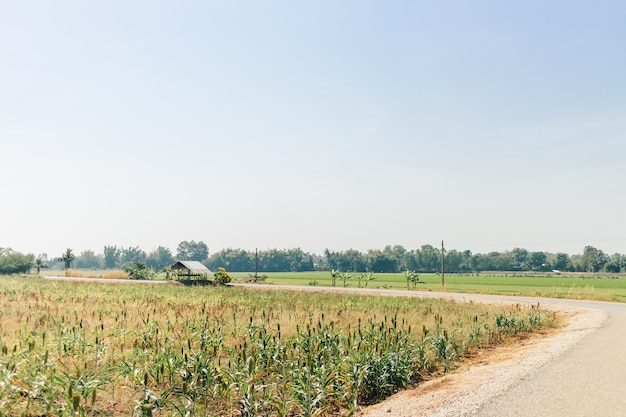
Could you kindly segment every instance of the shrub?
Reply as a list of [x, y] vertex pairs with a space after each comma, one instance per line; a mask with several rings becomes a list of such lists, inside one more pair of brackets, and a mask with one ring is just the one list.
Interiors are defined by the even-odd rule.
[[28, 273], [34, 265], [34, 256], [31, 254], [25, 255], [20, 253], [14, 252], [10, 252], [4, 255], [0, 255], [0, 274], [11, 274]]
[[231, 276], [223, 267], [219, 267], [217, 272], [214, 273], [214, 276], [217, 283], [224, 285], [229, 283], [233, 280]]
[[145, 264], [137, 262], [130, 264], [124, 266], [123, 270], [127, 273], [129, 278], [133, 280], [150, 280], [154, 278], [156, 274], [154, 270], [147, 268]]

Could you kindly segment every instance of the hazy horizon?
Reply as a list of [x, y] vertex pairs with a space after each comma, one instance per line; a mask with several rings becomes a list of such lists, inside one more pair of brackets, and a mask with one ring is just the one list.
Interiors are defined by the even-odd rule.
[[60, 255], [65, 249], [101, 251], [105, 245], [138, 246], [148, 252], [161, 244], [174, 252], [179, 241], [204, 240], [212, 254], [224, 248], [300, 248], [308, 252], [379, 249], [396, 243], [413, 250], [425, 244], [481, 253], [514, 249], [580, 254], [587, 244], [609, 253], [626, 253], [626, 231], [621, 221], [626, 200], [622, 179], [626, 178], [626, 54], [624, 50], [626, 5], [613, 2], [491, 2], [361, 1], [297, 3], [280, 1], [68, 2], [4, 2], [0, 4], [0, 124], [2, 203], [0, 214], [0, 246], [26, 253]]

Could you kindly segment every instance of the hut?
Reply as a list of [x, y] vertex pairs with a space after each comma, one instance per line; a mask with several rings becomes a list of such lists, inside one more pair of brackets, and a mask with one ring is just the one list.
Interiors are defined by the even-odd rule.
[[210, 275], [213, 273], [204, 265], [200, 262], [196, 261], [179, 261], [171, 267], [172, 274], [175, 274], [178, 280], [208, 280]]

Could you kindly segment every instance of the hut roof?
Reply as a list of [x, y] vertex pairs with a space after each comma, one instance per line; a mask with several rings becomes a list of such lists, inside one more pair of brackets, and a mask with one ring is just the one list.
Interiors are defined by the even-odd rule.
[[192, 274], [204, 275], [208, 275], [213, 273], [199, 261], [179, 261], [171, 267], [174, 269], [184, 269], [188, 270]]

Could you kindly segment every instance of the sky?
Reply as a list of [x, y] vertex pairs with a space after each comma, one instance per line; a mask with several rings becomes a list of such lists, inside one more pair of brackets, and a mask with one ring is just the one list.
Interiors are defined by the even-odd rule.
[[0, 1], [0, 246], [25, 253], [59, 255], [67, 248], [102, 252], [104, 245], [139, 246], [148, 252], [161, 245], [174, 250], [180, 241], [205, 241], [211, 253], [227, 248], [299, 248], [309, 252], [379, 249], [398, 244], [412, 250], [425, 244], [482, 253], [522, 247], [532, 251], [579, 253], [589, 244], [609, 253], [626, 253], [626, 226], [624, 222], [626, 163], [626, 3], [619, 1], [371, 1], [367, 0], [273, 1]]

